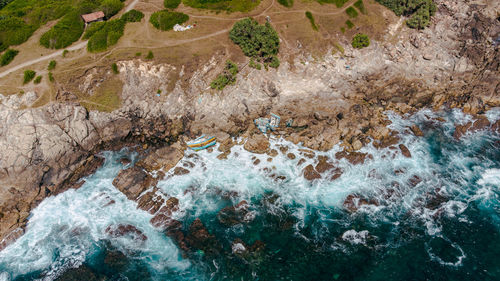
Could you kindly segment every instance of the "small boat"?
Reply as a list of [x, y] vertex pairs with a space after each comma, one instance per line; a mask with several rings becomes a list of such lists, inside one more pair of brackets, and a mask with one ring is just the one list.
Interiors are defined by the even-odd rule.
[[192, 149], [196, 151], [200, 150], [205, 149], [216, 144], [216, 138], [212, 136], [208, 136], [202, 135], [194, 140], [187, 142], [187, 146]]

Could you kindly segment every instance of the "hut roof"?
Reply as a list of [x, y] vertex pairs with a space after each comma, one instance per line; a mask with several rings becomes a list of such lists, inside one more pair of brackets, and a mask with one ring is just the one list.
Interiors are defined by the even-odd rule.
[[85, 22], [86, 23], [92, 22], [103, 18], [105, 17], [104, 13], [102, 11], [98, 11], [98, 12], [91, 13], [89, 14], [85, 14], [81, 16]]

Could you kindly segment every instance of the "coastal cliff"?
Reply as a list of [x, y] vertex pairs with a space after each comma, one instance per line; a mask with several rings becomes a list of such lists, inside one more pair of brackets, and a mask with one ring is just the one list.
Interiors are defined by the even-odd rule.
[[[176, 67], [165, 63], [159, 64], [137, 60], [118, 61], [119, 79], [123, 82], [122, 107], [111, 112], [90, 111], [75, 101], [73, 94], [61, 84], [57, 101], [38, 108], [28, 108], [34, 99], [28, 94], [3, 97], [0, 104], [0, 235], [3, 247], [22, 234], [30, 213], [44, 198], [81, 185], [80, 180], [103, 164], [97, 153], [103, 150], [116, 150], [125, 146], [138, 145], [137, 149], [143, 158], [142, 166], [146, 171], [176, 164], [180, 157], [159, 157], [158, 150], [168, 146], [181, 152], [183, 142], [202, 133], [215, 134], [221, 143], [231, 143], [230, 137], [252, 138], [257, 132], [253, 124], [253, 119], [273, 113], [280, 115], [283, 120], [294, 119], [294, 127], [278, 130], [276, 134], [314, 150], [326, 151], [341, 142], [347, 154], [353, 152], [372, 141], [381, 147], [391, 145], [396, 136], [385, 127], [388, 123], [385, 113], [389, 110], [400, 114], [413, 113], [423, 108], [440, 109], [459, 108], [481, 120], [481, 115], [487, 110], [500, 105], [500, 20], [497, 13], [500, 4], [494, 1], [474, 2], [436, 0], [437, 11], [429, 28], [422, 30], [405, 29], [395, 42], [373, 42], [369, 47], [359, 50], [348, 47], [342, 52], [329, 52], [319, 60], [306, 53], [298, 53], [291, 62], [284, 61], [277, 70], [261, 71], [248, 67], [242, 69], [235, 84], [219, 92], [207, 91], [210, 79], [221, 67], [225, 55], [219, 52], [189, 75], [167, 78]], [[95, 69], [75, 78], [75, 83], [92, 92], [93, 84], [84, 82], [113, 75], [103, 70]], [[175, 87], [167, 95], [156, 95], [156, 90], [173, 83]], [[478, 124], [482, 128], [499, 129], [498, 124]], [[401, 22], [389, 27], [389, 31], [400, 28]], [[300, 47], [282, 46], [291, 52]], [[151, 158], [157, 160], [156, 165], [149, 165]], [[471, 125], [461, 130], [475, 129]]]

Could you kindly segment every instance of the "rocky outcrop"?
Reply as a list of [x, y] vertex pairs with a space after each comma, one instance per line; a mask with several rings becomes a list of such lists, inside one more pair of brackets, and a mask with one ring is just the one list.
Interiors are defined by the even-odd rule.
[[121, 171], [118, 175], [113, 181], [113, 185], [119, 190], [126, 195], [128, 199], [135, 201], [139, 196], [139, 195], [153, 184], [153, 178], [140, 167], [135, 166]]
[[[357, 151], [373, 139], [376, 147], [386, 147], [398, 144], [399, 138], [387, 128], [388, 122], [384, 112], [390, 110], [399, 114], [411, 113], [421, 108], [462, 108], [465, 112], [480, 115], [489, 108], [500, 105], [499, 88], [499, 46], [492, 43], [500, 32], [494, 12], [499, 9], [497, 1], [484, 2], [481, 6], [463, 1], [436, 0], [438, 10], [431, 26], [424, 30], [409, 30], [402, 27], [401, 33], [394, 37], [394, 31], [401, 26], [389, 26], [386, 37], [361, 50], [351, 48], [346, 40], [343, 56], [328, 53], [319, 61], [314, 61], [299, 49], [283, 44], [283, 51], [294, 55], [295, 61], [284, 61], [277, 71], [261, 71], [245, 68], [238, 77], [238, 82], [220, 93], [208, 93], [205, 88], [212, 77], [213, 64], [226, 58], [218, 54], [189, 77], [181, 75], [181, 70], [169, 65], [133, 60], [117, 62], [120, 69], [119, 76], [123, 83], [122, 107], [110, 113], [88, 111], [68, 97], [42, 107], [30, 108], [38, 93], [0, 98], [0, 239], [24, 225], [31, 210], [46, 197], [71, 187], [77, 187], [76, 180], [98, 164], [92, 156], [102, 149], [114, 149], [130, 143], [143, 145], [144, 158], [136, 164], [148, 172], [159, 169], [166, 171], [176, 166], [183, 153], [181, 134], [192, 138], [202, 133], [221, 133], [227, 136], [240, 136], [253, 126], [251, 121], [258, 117], [267, 116], [271, 111], [281, 116], [283, 120], [293, 119], [291, 128], [283, 125], [274, 134], [316, 150], [327, 150], [341, 142], [346, 151], [336, 155], [337, 160], [344, 158], [353, 164], [363, 163], [370, 156]], [[117, 183], [130, 198], [136, 199], [148, 185], [135, 180], [129, 169]], [[257, 153], [267, 153], [269, 146], [267, 139], [261, 133], [251, 135], [245, 144], [247, 150]], [[176, 71], [180, 80], [166, 96], [158, 97], [154, 94], [159, 89], [166, 89], [167, 78]], [[466, 131], [487, 128], [484, 118], [457, 130], [457, 139]], [[85, 74], [81, 80], [73, 79], [80, 91], [93, 92], [92, 83], [85, 83]], [[315, 179], [320, 175], [314, 166], [307, 167], [308, 178]], [[70, 96], [65, 89], [71, 85], [59, 85], [62, 96]], [[150, 181], [147, 175], [135, 170], [137, 177]], [[221, 157], [227, 157], [230, 145], [228, 141]], [[422, 136], [421, 130], [411, 127], [412, 133]]]

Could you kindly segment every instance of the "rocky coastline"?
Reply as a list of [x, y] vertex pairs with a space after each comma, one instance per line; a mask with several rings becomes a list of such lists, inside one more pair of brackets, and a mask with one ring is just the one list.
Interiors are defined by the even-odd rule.
[[[117, 150], [126, 146], [134, 147], [140, 155], [136, 165], [121, 172], [113, 184], [130, 199], [138, 202], [138, 207], [155, 215], [150, 223], [165, 230], [186, 252], [189, 247], [204, 249], [213, 239], [200, 221], [192, 223], [187, 234], [181, 231], [178, 223], [170, 216], [179, 207], [175, 198], [166, 198], [156, 190], [142, 194], [165, 174], [152, 175], [152, 171], [172, 169], [184, 157], [185, 141], [204, 133], [215, 135], [219, 142], [219, 158], [225, 158], [234, 144], [233, 137], [242, 138], [246, 150], [255, 153], [267, 153], [271, 158], [279, 152], [291, 157], [316, 157], [314, 150], [325, 151], [340, 143], [345, 149], [335, 157], [345, 158], [353, 164], [361, 163], [369, 156], [357, 151], [371, 142], [378, 148], [395, 146], [404, 156], [411, 157], [411, 150], [398, 144], [398, 136], [386, 127], [390, 123], [384, 113], [390, 110], [402, 115], [413, 113], [424, 108], [439, 110], [458, 108], [474, 116], [474, 120], [466, 124], [457, 124], [455, 138], [459, 138], [468, 131], [487, 129], [500, 132], [500, 123], [491, 124], [484, 116], [486, 110], [500, 106], [500, 46], [493, 40], [500, 35], [500, 18], [493, 12], [499, 9], [499, 3], [472, 4], [467, 2], [439, 0], [437, 13], [430, 28], [421, 31], [407, 30], [397, 43], [375, 43], [363, 50], [347, 48], [343, 54], [328, 54], [320, 61], [306, 54], [296, 58], [294, 63], [283, 63], [277, 71], [259, 71], [247, 67], [239, 73], [237, 83], [221, 92], [211, 92], [206, 89], [210, 79], [220, 66], [223, 56], [219, 53], [190, 77], [181, 77], [171, 93], [159, 97], [153, 93], [168, 81], [162, 79], [173, 67], [137, 60], [119, 62], [120, 78], [124, 83], [121, 108], [110, 113], [90, 111], [73, 101], [71, 92], [60, 89], [60, 101], [42, 107], [23, 109], [34, 101], [31, 95], [3, 97], [0, 104], [0, 228], [0, 250], [22, 235], [31, 211], [45, 198], [82, 185], [81, 179], [94, 172], [104, 161], [97, 154], [104, 150]], [[254, 126], [253, 119], [277, 113], [284, 120], [294, 119], [291, 127], [282, 126], [272, 134], [300, 144], [312, 150], [299, 155], [269, 149], [269, 142]], [[317, 158], [317, 164], [306, 167], [302, 174], [310, 181], [324, 176], [334, 180], [343, 172], [335, 168], [334, 159]], [[241, 202], [220, 216], [225, 224], [245, 217], [245, 203]], [[369, 199], [349, 197], [344, 204], [348, 210], [355, 211], [361, 204], [370, 204]], [[108, 230], [114, 235], [127, 231], [142, 235], [127, 225]], [[407, 131], [421, 137], [424, 128], [410, 127]], [[189, 170], [179, 167], [173, 173], [184, 173]], [[82, 81], [95, 79], [90, 72]], [[216, 252], [218, 247], [211, 247], [204, 252]], [[247, 246], [258, 249], [259, 245]]]

